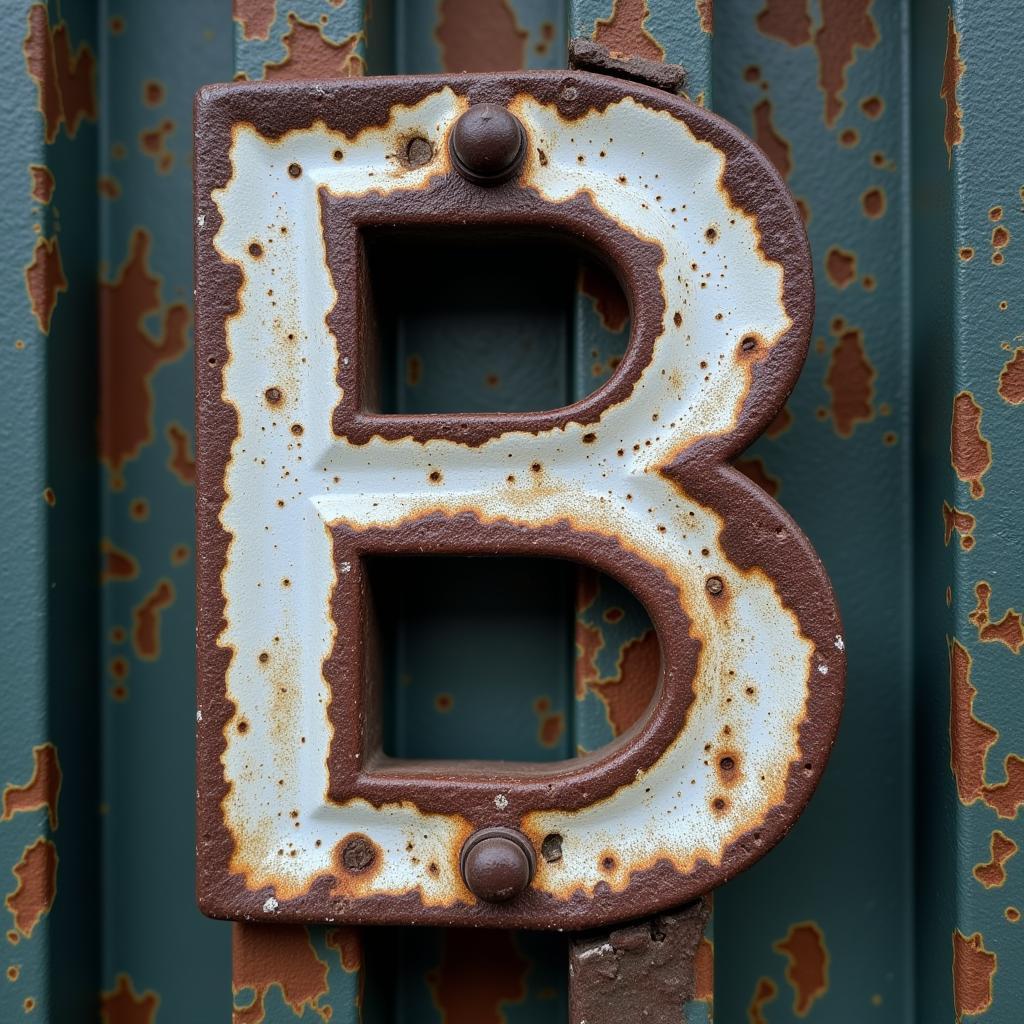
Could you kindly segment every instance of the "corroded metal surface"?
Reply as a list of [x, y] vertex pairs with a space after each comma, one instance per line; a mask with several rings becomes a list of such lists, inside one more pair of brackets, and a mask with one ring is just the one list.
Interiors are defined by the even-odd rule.
[[[200, 510], [200, 896], [206, 911], [227, 916], [309, 920], [483, 921], [539, 927], [590, 923], [650, 911], [698, 894], [750, 863], [782, 836], [808, 798], [828, 756], [842, 699], [843, 641], [827, 578], [796, 526], [762, 491], [724, 464], [773, 419], [801, 367], [812, 316], [810, 274], [800, 216], [768, 161], [730, 126], [689, 103], [643, 87], [577, 73], [208, 89], [197, 113], [198, 431]], [[659, 632], [663, 678], [650, 716], [610, 747], [577, 761], [551, 766], [401, 762], [382, 758], [375, 734], [363, 555], [422, 552], [536, 554], [588, 562], [627, 583], [644, 602]], [[618, 266], [632, 303], [632, 343], [617, 373], [591, 397], [566, 409], [528, 415], [400, 416], [375, 414], [358, 228], [445, 226], [455, 219], [471, 227], [559, 228]], [[518, 182], [483, 191], [451, 174], [444, 138], [471, 101], [505, 101], [526, 128], [529, 154]], [[540, 862], [530, 890], [503, 907], [479, 905], [458, 877], [458, 852], [473, 827], [516, 825], [540, 848], [547, 835], [562, 836], [562, 858]], [[357, 834], [375, 850], [367, 870], [347, 872], [340, 853]], [[413, 139], [426, 139], [434, 155], [424, 163], [402, 159]]]

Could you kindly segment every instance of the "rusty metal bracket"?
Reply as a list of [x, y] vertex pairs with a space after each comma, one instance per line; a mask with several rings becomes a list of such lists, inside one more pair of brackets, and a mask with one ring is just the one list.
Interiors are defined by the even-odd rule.
[[683, 93], [686, 83], [686, 71], [681, 65], [648, 59], [633, 55], [618, 55], [607, 47], [592, 40], [576, 36], [568, 41], [568, 62], [571, 69], [600, 73], [614, 77], [646, 84], [671, 93]]

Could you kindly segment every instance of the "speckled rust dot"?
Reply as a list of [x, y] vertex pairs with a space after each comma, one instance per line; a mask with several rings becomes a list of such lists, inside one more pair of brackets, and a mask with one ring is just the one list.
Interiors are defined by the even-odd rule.
[[746, 352], [753, 351], [757, 346], [757, 341], [756, 337], [748, 335], [742, 339], [741, 346], [742, 350]]
[[259, 661], [264, 664], [268, 662], [270, 657], [268, 652], [265, 651], [260, 653], [259, 657]]
[[341, 863], [346, 871], [355, 874], [365, 871], [373, 865], [377, 856], [376, 850], [372, 842], [366, 836], [356, 835], [349, 839], [343, 846], [341, 856]]
[[283, 395], [280, 389], [276, 387], [270, 387], [265, 392], [265, 397], [268, 402], [273, 405], [279, 404], [282, 401]]
[[293, 178], [298, 178], [302, 172], [301, 166], [297, 163], [294, 162], [288, 165], [288, 174]]
[[722, 594], [724, 590], [724, 584], [722, 580], [719, 576], [710, 576], [707, 580], [705, 585], [707, 592], [713, 596], [717, 596]]
[[705, 239], [709, 244], [713, 244], [717, 241], [718, 233], [714, 227], [708, 227], [705, 232]]
[[593, 443], [597, 440], [597, 435], [592, 432], [588, 432], [582, 436], [582, 442], [588, 444]]
[[237, 722], [237, 731], [242, 734], [245, 734], [248, 730], [248, 724], [244, 719]]
[[729, 756], [721, 757], [719, 764], [723, 771], [732, 771], [735, 767], [735, 761], [733, 757]]
[[343, 151], [340, 149], [335, 149], [332, 154], [335, 161], [341, 161], [343, 158]]
[[300, 423], [294, 423], [290, 429], [292, 434], [298, 436], [303, 435], [304, 429]]
[[677, 328], [681, 327], [682, 323], [682, 316], [680, 312], [676, 311], [673, 317], [673, 322]]
[[252, 242], [247, 249], [253, 258], [259, 259], [263, 254], [262, 246], [256, 242]]
[[421, 136], [410, 139], [405, 148], [405, 162], [409, 167], [414, 168], [422, 166], [429, 162], [433, 156], [433, 147], [427, 139]]
[[440, 482], [442, 478], [442, 473], [438, 470], [434, 470], [429, 473], [428, 478], [432, 483], [436, 483]]

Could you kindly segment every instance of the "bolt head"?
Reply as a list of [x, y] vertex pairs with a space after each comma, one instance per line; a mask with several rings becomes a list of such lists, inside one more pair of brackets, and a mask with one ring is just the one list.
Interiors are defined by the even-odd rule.
[[501, 903], [512, 899], [525, 890], [532, 880], [535, 864], [534, 852], [528, 840], [519, 832], [506, 828], [482, 829], [471, 836], [464, 846], [461, 859], [462, 874], [467, 887], [481, 900], [492, 903]]
[[473, 105], [459, 118], [451, 132], [449, 147], [455, 168], [464, 178], [478, 185], [496, 185], [508, 180], [518, 172], [524, 159], [526, 146], [525, 133], [521, 124], [505, 107], [496, 103], [485, 102]]

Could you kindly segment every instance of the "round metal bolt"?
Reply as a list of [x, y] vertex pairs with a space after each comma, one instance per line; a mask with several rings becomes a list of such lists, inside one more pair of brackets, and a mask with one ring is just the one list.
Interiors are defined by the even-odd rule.
[[463, 177], [477, 185], [497, 185], [510, 179], [521, 167], [525, 155], [526, 145], [525, 133], [521, 124], [506, 108], [496, 103], [485, 102], [471, 106], [457, 121], [450, 135], [449, 150], [456, 168]]
[[535, 866], [534, 852], [526, 837], [512, 828], [494, 827], [478, 831], [468, 839], [462, 851], [460, 867], [466, 885], [479, 899], [492, 903], [505, 902], [520, 894], [531, 882]]

